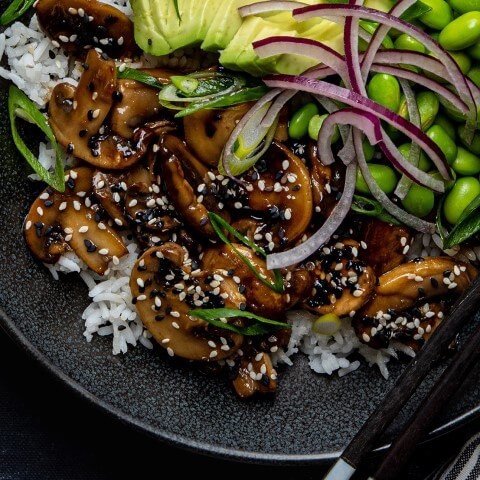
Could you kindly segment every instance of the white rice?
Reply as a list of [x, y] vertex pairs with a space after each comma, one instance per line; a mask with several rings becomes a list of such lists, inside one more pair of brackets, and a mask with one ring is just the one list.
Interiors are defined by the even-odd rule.
[[[79, 273], [89, 290], [90, 304], [81, 315], [85, 325], [84, 337], [90, 343], [96, 334], [102, 337], [112, 337], [112, 351], [114, 355], [127, 352], [129, 347], [140, 344], [149, 349], [153, 348], [149, 332], [144, 328], [133, 304], [129, 283], [130, 273], [140, 250], [133, 241], [127, 245], [128, 253], [117, 265], [111, 264], [108, 273], [103, 278], [87, 270], [87, 266], [72, 252], [63, 255], [55, 265], [45, 265], [57, 281], [60, 273]], [[12, 82], [25, 92], [39, 108], [44, 108], [52, 90], [58, 82], [68, 82], [76, 86], [82, 70], [79, 62], [71, 63], [58, 47], [39, 30], [35, 14], [27, 27], [19, 22], [13, 24], [0, 34], [0, 62], [5, 56], [9, 69], [0, 67], [0, 77]], [[355, 333], [349, 319], [343, 319], [341, 328], [333, 337], [312, 333], [311, 327], [314, 316], [304, 311], [292, 311], [287, 314], [292, 327], [292, 334], [287, 347], [272, 354], [274, 363], [293, 364], [291, 357], [300, 352], [308, 356], [310, 368], [320, 374], [337, 374], [341, 377], [358, 369], [361, 361], [348, 359], [352, 354], [359, 353], [370, 366], [376, 365], [384, 377], [388, 377], [387, 364], [391, 358], [397, 358], [397, 350], [411, 356], [415, 355], [411, 349], [398, 342], [392, 342], [388, 349], [375, 350], [360, 342]], [[411, 258], [445, 253], [464, 261], [480, 260], [480, 246], [474, 249], [456, 248], [443, 251], [440, 236], [418, 234], [409, 252]], [[184, 64], [190, 50], [186, 49], [160, 59], [144, 55], [141, 61], [130, 65], [134, 67], [163, 65], [173, 67]], [[50, 144], [40, 143], [38, 160], [46, 169], [53, 170], [55, 163], [55, 152]], [[127, 15], [133, 16], [128, 0], [103, 0], [108, 4], [114, 5]], [[65, 164], [72, 165], [73, 158], [65, 154]], [[33, 174], [31, 178], [38, 181], [38, 176]], [[198, 69], [202, 66], [199, 58]]]

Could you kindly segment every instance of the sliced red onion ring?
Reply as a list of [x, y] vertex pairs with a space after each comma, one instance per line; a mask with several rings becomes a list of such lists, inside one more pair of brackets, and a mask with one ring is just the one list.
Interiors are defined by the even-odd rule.
[[264, 58], [287, 53], [305, 56], [313, 59], [333, 69], [341, 78], [348, 87], [350, 85], [346, 68], [344, 57], [334, 50], [326, 45], [313, 39], [282, 36], [276, 36], [254, 42], [253, 45], [255, 52], [260, 58]]
[[278, 75], [269, 75], [264, 78], [265, 85], [274, 88], [292, 89], [325, 96], [331, 99], [340, 101], [352, 107], [357, 108], [377, 116], [399, 130], [412, 140], [420, 145], [420, 146], [432, 160], [441, 174], [445, 179], [449, 179], [451, 175], [447, 162], [443, 153], [435, 143], [423, 132], [417, 127], [390, 110], [375, 102], [363, 96], [339, 86], [330, 84], [321, 80], [314, 80], [300, 76]]
[[[390, 29], [387, 25], [380, 25], [374, 33], [371, 40], [368, 45], [364, 55], [361, 67], [362, 77], [366, 81], [370, 68], [379, 49], [385, 37], [388, 33]], [[398, 17], [418, 0], [400, 0], [390, 9], [389, 14], [393, 16]]]
[[290, 1], [263, 1], [240, 7], [238, 10], [238, 12], [242, 18], [255, 15], [260, 15], [266, 13], [271, 13], [285, 11], [292, 11], [297, 8], [306, 4], [302, 2]]
[[[405, 95], [410, 121], [418, 127], [421, 127], [421, 119], [420, 114], [414, 93], [408, 81], [404, 79], [400, 79], [399, 81]], [[405, 198], [413, 182], [404, 174], [398, 183], [394, 193], [401, 200]], [[412, 142], [409, 154], [408, 162], [414, 166], [418, 167], [420, 159], [421, 150], [417, 143]]]
[[356, 165], [353, 163], [347, 166], [345, 177], [345, 184], [343, 193], [339, 201], [321, 228], [303, 243], [289, 250], [283, 252], [267, 255], [266, 260], [268, 269], [273, 269], [284, 268], [301, 262], [313, 254], [323, 245], [327, 242], [340, 226], [349, 212], [355, 190], [356, 172]]
[[453, 84], [459, 93], [461, 97], [467, 104], [470, 112], [467, 118], [467, 131], [473, 135], [476, 124], [477, 113], [473, 96], [462, 72], [457, 64], [447, 51], [445, 50], [426, 33], [411, 24], [400, 19], [390, 14], [369, 8], [357, 5], [345, 4], [325, 4], [323, 5], [314, 5], [300, 8], [293, 11], [293, 17], [299, 21], [303, 21], [312, 18], [317, 17], [336, 18], [340, 16], [347, 17], [351, 16], [377, 22], [411, 35], [418, 40], [443, 63]]
[[354, 142], [357, 154], [358, 166], [359, 166], [363, 177], [370, 191], [376, 200], [380, 202], [383, 207], [392, 215], [404, 224], [418, 231], [426, 233], [435, 233], [435, 225], [407, 213], [391, 201], [378, 185], [371, 174], [364, 156], [361, 131], [355, 130], [353, 135], [354, 137]]
[[[344, 40], [345, 60], [346, 67], [350, 84], [353, 91], [362, 95], [367, 95], [360, 67], [360, 63], [358, 51], [359, 21], [358, 19], [348, 15], [345, 20]], [[349, 5], [363, 5], [363, 0], [349, 0]]]
[[404, 79], [412, 81], [419, 85], [421, 85], [442, 96], [452, 104], [459, 110], [465, 114], [468, 114], [468, 106], [452, 91], [437, 81], [407, 69], [385, 65], [372, 64], [371, 71], [393, 75], [401, 79]]

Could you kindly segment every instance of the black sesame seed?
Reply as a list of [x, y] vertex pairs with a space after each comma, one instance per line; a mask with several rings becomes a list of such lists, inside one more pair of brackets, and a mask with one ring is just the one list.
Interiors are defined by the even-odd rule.
[[54, 59], [56, 58], [56, 54], [51, 50], [49, 50], [48, 55], [49, 53], [49, 58], [53, 60]]
[[91, 241], [85, 238], [84, 243], [87, 250], [87, 252], [91, 253], [95, 252], [97, 248], [95, 244]]
[[166, 317], [162, 314], [159, 314], [155, 316], [155, 320], [158, 321], [160, 321], [164, 319]]
[[243, 311], [245, 311], [247, 307], [245, 303], [241, 303], [239, 306], [239, 309]]
[[168, 306], [165, 310], [166, 314], [169, 315], [172, 311], [172, 307]]
[[117, 102], [121, 102], [123, 98], [123, 96], [122, 92], [118, 91], [114, 91], [112, 95], [112, 99]]
[[69, 143], [67, 147], [67, 153], [72, 154], [74, 150], [74, 145], [73, 143]]
[[82, 138], [86, 136], [88, 132], [87, 131], [86, 129], [83, 129], [79, 131], [79, 135], [81, 139]]
[[44, 206], [48, 208], [49, 207], [50, 207], [55, 203], [51, 200], [48, 200], [44, 202]]
[[439, 287], [439, 284], [437, 280], [435, 279], [437, 278], [432, 277], [430, 280], [432, 287], [437, 288]]
[[90, 82], [88, 87], [90, 92], [92, 92], [92, 94], [95, 90], [95, 86], [93, 82]]

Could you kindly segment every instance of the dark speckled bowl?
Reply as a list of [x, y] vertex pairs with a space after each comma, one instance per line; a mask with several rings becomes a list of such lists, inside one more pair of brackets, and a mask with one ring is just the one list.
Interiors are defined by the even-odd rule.
[[[236, 397], [227, 381], [205, 375], [182, 362], [169, 360], [161, 349], [149, 351], [140, 346], [121, 356], [111, 355], [111, 339], [95, 337], [91, 344], [84, 340], [81, 313], [88, 303], [87, 288], [76, 275], [63, 276], [61, 282], [54, 281], [47, 270], [33, 259], [23, 241], [22, 221], [35, 194], [35, 187], [28, 181], [29, 167], [17, 153], [10, 138], [6, 105], [6, 82], [0, 80], [0, 239], [0, 325], [29, 353], [71, 388], [106, 412], [162, 440], [200, 452], [238, 459], [268, 463], [294, 463], [327, 461], [335, 459], [395, 381], [402, 368], [401, 364], [391, 364], [391, 379], [385, 381], [376, 369], [370, 369], [366, 365], [343, 379], [320, 376], [310, 371], [305, 357], [297, 356], [294, 367], [279, 369], [280, 386], [275, 397], [241, 401]], [[453, 400], [439, 422], [434, 435], [458, 426], [478, 413], [480, 401], [479, 376], [477, 372], [468, 387]], [[386, 433], [383, 443], [388, 442], [399, 428], [397, 423]], [[438, 374], [439, 370], [433, 372], [421, 390], [425, 391]], [[397, 418], [400, 423], [412, 409], [411, 405]]]

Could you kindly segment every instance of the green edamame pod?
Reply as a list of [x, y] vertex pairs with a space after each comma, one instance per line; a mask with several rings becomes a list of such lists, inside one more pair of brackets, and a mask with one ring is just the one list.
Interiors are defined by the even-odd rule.
[[463, 14], [472, 11], [480, 11], [480, 0], [449, 0], [450, 6], [457, 12]]
[[[368, 166], [371, 174], [381, 189], [387, 194], [391, 194], [395, 189], [397, 182], [397, 176], [394, 170], [389, 166], [378, 164], [369, 164]], [[361, 173], [360, 169], [357, 170], [356, 189], [357, 191], [364, 194], [370, 195], [370, 191]]]
[[426, 13], [418, 18], [422, 23], [431, 28], [437, 30], [441, 30], [451, 22], [453, 18], [452, 10], [450, 6], [446, 1], [442, 0], [422, 0], [422, 2], [431, 7], [431, 10]]
[[294, 113], [289, 122], [288, 133], [291, 138], [299, 140], [306, 136], [308, 132], [308, 127], [310, 119], [315, 115], [319, 113], [318, 107], [315, 103], [311, 102], [304, 105], [298, 110]]
[[458, 17], [443, 28], [443, 29], [440, 33], [439, 42], [444, 49], [454, 51], [464, 49], [473, 45], [480, 40], [480, 11], [471, 11], [473, 12], [468, 12]]
[[412, 184], [405, 198], [402, 200], [402, 204], [406, 211], [420, 218], [427, 216], [433, 209], [435, 204], [434, 192], [422, 186], [416, 184]]
[[428, 172], [428, 174], [437, 180], [441, 181], [444, 183], [445, 187], [445, 192], [447, 192], [452, 189], [456, 181], [457, 176], [455, 171], [452, 169], [450, 169], [451, 174], [452, 178], [451, 180], [447, 180], [443, 178], [442, 174], [437, 170], [435, 170]]
[[425, 131], [433, 124], [438, 113], [440, 105], [438, 98], [433, 92], [425, 91], [427, 92], [420, 92], [416, 97], [417, 104], [420, 116], [421, 122], [421, 129]]
[[[319, 133], [322, 125], [324, 121], [328, 116], [329, 114], [318, 115], [318, 114], [312, 117], [309, 122], [308, 127], [308, 133], [309, 137], [313, 140], [318, 140]], [[335, 125], [333, 134], [331, 140], [332, 144], [338, 141], [340, 137], [339, 131], [337, 126]]]
[[480, 158], [474, 154], [462, 147], [458, 146], [457, 149], [457, 155], [452, 165], [453, 170], [460, 175], [469, 176], [476, 175], [480, 173]]
[[366, 138], [363, 142], [363, 150], [366, 162], [370, 162], [374, 157], [375, 151], [375, 147], [371, 145], [369, 141]]
[[449, 165], [451, 165], [455, 159], [457, 154], [457, 147], [454, 141], [440, 125], [434, 124], [426, 131], [426, 135], [435, 143], [437, 144], [444, 154]]
[[467, 53], [472, 59], [480, 61], [480, 42], [478, 42], [467, 49]]
[[426, 49], [423, 44], [414, 38], [407, 34], [402, 34], [395, 40], [394, 45], [395, 48], [398, 49], [414, 51], [421, 53], [425, 53]]
[[400, 86], [398, 81], [394, 76], [386, 74], [374, 74], [367, 86], [368, 96], [376, 102], [397, 113], [400, 103]]
[[[429, 158], [428, 158], [423, 151], [421, 151], [419, 161], [418, 168], [423, 171], [427, 172], [431, 169], [433, 164]], [[398, 149], [404, 158], [408, 160], [410, 153], [411, 147], [411, 143], [406, 143], [399, 146]]]
[[473, 176], [459, 178], [445, 198], [443, 209], [444, 215], [447, 221], [452, 225], [456, 223], [465, 209], [480, 193], [480, 182]]

